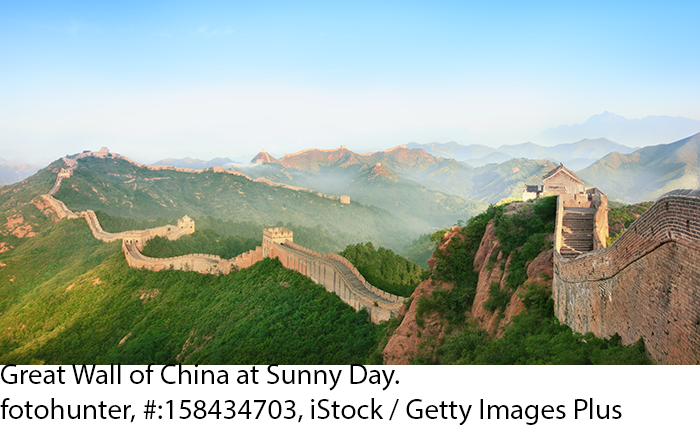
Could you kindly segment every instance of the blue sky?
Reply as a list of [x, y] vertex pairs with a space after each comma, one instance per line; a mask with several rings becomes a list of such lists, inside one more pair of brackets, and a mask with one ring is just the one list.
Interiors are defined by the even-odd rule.
[[496, 145], [524, 142], [548, 127], [578, 123], [606, 110], [631, 118], [666, 115], [700, 119], [699, 96], [700, 37], [696, 36], [700, 2], [346, 2], [135, 2], [22, 2], [6, 2], [0, 17], [0, 151], [1, 157], [52, 157], [104, 146], [147, 162], [168, 156], [235, 157], [264, 149], [281, 154], [311, 147], [329, 148], [344, 144], [355, 150], [381, 149], [407, 142], [450, 141]]

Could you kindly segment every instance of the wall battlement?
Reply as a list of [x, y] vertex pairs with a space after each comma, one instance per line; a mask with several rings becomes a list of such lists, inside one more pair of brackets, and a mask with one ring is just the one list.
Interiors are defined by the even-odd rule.
[[[565, 258], [555, 248], [553, 296], [555, 303], [555, 313], [559, 320], [580, 333], [592, 332], [601, 337], [608, 337], [616, 333], [620, 335], [624, 344], [633, 343], [642, 338], [651, 357], [656, 363], [677, 364], [695, 364], [700, 362], [700, 190], [675, 190], [663, 196], [630, 226], [610, 247], [597, 249], [574, 258]], [[557, 214], [558, 232], [561, 209], [564, 203], [560, 197]]]
[[368, 283], [355, 267], [346, 259], [336, 254], [322, 254], [288, 241], [283, 244], [274, 244], [269, 250], [266, 256], [276, 258], [287, 268], [297, 271], [307, 276], [327, 290], [336, 294], [346, 303], [357, 310], [364, 308], [368, 311], [371, 320], [376, 323], [386, 320], [396, 315], [403, 304], [404, 298], [382, 291]]
[[293, 232], [285, 228], [281, 227], [274, 228], [268, 228], [263, 230], [263, 236], [272, 239], [280, 239], [284, 240], [286, 239], [293, 240]]

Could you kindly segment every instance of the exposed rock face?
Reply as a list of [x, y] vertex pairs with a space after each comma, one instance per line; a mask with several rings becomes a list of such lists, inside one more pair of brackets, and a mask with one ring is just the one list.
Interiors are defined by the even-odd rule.
[[423, 316], [423, 327], [418, 326], [416, 312], [419, 300], [424, 297], [432, 296], [433, 291], [440, 289], [450, 290], [453, 285], [428, 279], [420, 284], [414, 291], [410, 304], [404, 306], [398, 316], [404, 318], [390, 339], [383, 352], [384, 363], [391, 365], [408, 365], [416, 354], [430, 348], [425, 346], [442, 337], [443, 327], [441, 318], [435, 313]]
[[[443, 329], [440, 317], [436, 314], [427, 315], [423, 316], [423, 328], [419, 327], [416, 315], [419, 299], [426, 297], [431, 297], [433, 292], [438, 289], [445, 289], [449, 291], [454, 285], [429, 279], [417, 286], [409, 300], [410, 304], [405, 304], [399, 312], [398, 317], [403, 319], [401, 323], [389, 340], [383, 352], [384, 364], [409, 364], [415, 355], [426, 348], [431, 341], [435, 341], [442, 337]], [[455, 235], [461, 234], [459, 226], [455, 226], [445, 234], [437, 250], [444, 250]], [[432, 270], [438, 260], [433, 255], [428, 261], [429, 266]]]
[[510, 323], [513, 317], [521, 313], [524, 307], [522, 299], [519, 295], [525, 290], [524, 288], [532, 283], [538, 283], [546, 287], [551, 290], [552, 286], [553, 272], [553, 248], [541, 253], [528, 265], [527, 274], [528, 278], [525, 283], [518, 288], [512, 296], [508, 305], [503, 313], [504, 317], [501, 321], [502, 325], [496, 332], [497, 337], [502, 337], [505, 326]]
[[505, 280], [507, 273], [500, 269], [504, 262], [507, 267], [510, 259], [509, 257], [504, 259], [501, 251], [501, 245], [494, 233], [494, 221], [488, 222], [488, 224], [476, 255], [474, 265], [475, 269], [479, 274], [479, 279], [474, 302], [471, 313], [473, 317], [477, 318], [481, 327], [491, 333], [497, 331], [499, 324], [501, 320], [498, 314], [489, 312], [483, 305], [489, 298], [489, 290], [492, 283], [497, 283], [502, 290], [507, 284]]
[[[527, 272], [528, 279], [512, 296], [505, 311], [493, 313], [484, 308], [483, 303], [489, 299], [489, 288], [494, 281], [502, 289], [507, 288], [506, 273], [500, 267], [505, 264], [504, 270], [508, 270], [510, 256], [505, 258], [501, 252], [501, 245], [494, 232], [494, 222], [490, 221], [487, 226], [478, 250], [475, 255], [474, 270], [480, 274], [475, 298], [471, 313], [480, 327], [497, 337], [501, 337], [505, 328], [511, 319], [522, 311], [524, 307], [519, 294], [524, 291], [524, 287], [534, 282], [544, 285], [551, 289], [552, 284], [553, 254], [552, 249], [543, 252], [528, 265]], [[423, 327], [419, 327], [416, 315], [418, 301], [424, 297], [431, 297], [434, 291], [439, 289], [452, 290], [452, 284], [428, 279], [420, 284], [413, 293], [410, 304], [405, 305], [399, 313], [399, 318], [403, 320], [389, 340], [383, 352], [385, 364], [409, 364], [417, 354], [429, 352], [444, 335], [444, 320], [436, 313], [422, 316]], [[443, 238], [437, 250], [444, 250], [456, 235], [461, 235], [460, 227], [454, 226]], [[435, 266], [437, 260], [433, 255], [428, 262], [431, 269]], [[515, 211], [518, 207], [508, 208]]]
[[478, 251], [475, 257], [475, 270], [479, 272], [479, 279], [475, 298], [471, 313], [474, 318], [478, 319], [480, 327], [492, 334], [502, 337], [504, 326], [508, 324], [514, 316], [520, 313], [524, 307], [519, 294], [524, 291], [524, 287], [534, 282], [540, 283], [551, 289], [552, 281], [553, 253], [552, 249], [543, 252], [528, 265], [527, 274], [528, 280], [514, 292], [504, 312], [490, 312], [483, 305], [489, 298], [489, 290], [492, 283], [498, 284], [500, 289], [504, 290], [508, 285], [506, 281], [511, 256], [504, 258], [500, 243], [494, 233], [494, 224], [492, 220], [487, 226]]

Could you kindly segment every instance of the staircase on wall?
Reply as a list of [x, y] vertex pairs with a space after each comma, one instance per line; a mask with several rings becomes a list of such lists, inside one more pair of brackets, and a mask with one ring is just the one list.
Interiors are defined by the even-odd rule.
[[583, 253], [592, 251], [594, 246], [594, 228], [596, 208], [575, 208], [564, 208], [564, 212], [562, 224], [562, 244], [560, 250], [560, 254], [565, 258], [574, 258]]

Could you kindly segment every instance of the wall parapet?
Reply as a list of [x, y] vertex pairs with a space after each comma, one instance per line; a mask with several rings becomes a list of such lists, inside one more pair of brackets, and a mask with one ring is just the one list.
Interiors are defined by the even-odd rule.
[[315, 282], [325, 287], [328, 291], [336, 293], [342, 300], [357, 310], [364, 308], [368, 311], [371, 320], [376, 323], [386, 320], [396, 315], [403, 304], [404, 298], [379, 290], [368, 283], [351, 263], [344, 258], [335, 254], [322, 254], [288, 241], [282, 244], [275, 243], [267, 252], [265, 256], [278, 258], [286, 268], [295, 270], [309, 277]]
[[367, 290], [387, 301], [392, 303], [399, 302], [403, 302], [405, 298], [383, 291], [370, 284], [351, 262], [344, 257], [334, 253], [321, 254], [317, 252], [293, 243], [285, 243], [285, 245], [289, 246], [296, 250], [306, 253], [308, 255], [337, 261], [344, 265], [362, 284]]
[[[661, 197], [643, 214], [609, 247], [583, 254], [573, 259], [565, 259], [556, 251], [562, 270], [573, 270], [582, 266], [590, 270], [585, 279], [591, 281], [607, 279], [614, 276], [634, 262], [658, 248], [662, 244], [670, 242], [677, 242], [696, 249], [700, 249], [700, 223], [697, 219], [700, 214], [700, 191], [685, 191], [696, 195], [681, 195], [671, 192]], [[695, 217], [691, 215], [698, 213]]]
[[643, 338], [652, 360], [659, 363], [700, 363], [700, 255], [700, 190], [676, 190], [663, 195], [644, 213], [609, 247], [585, 253], [575, 258], [565, 258], [555, 249], [553, 295], [555, 302], [555, 313], [558, 319], [580, 333], [592, 332], [601, 337], [608, 337], [616, 333], [621, 335], [623, 343], [628, 344]]

